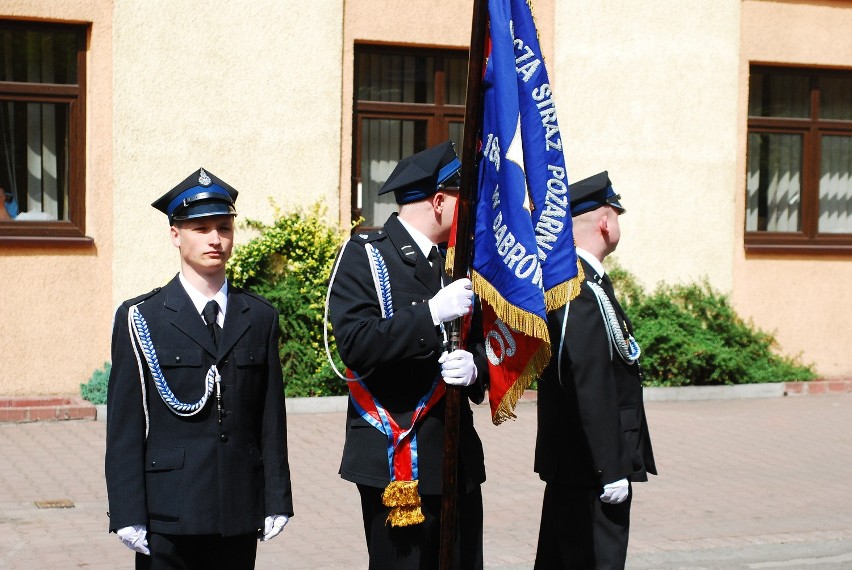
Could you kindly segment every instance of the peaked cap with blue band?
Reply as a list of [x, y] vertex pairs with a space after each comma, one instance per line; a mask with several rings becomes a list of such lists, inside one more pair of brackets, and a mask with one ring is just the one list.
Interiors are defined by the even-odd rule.
[[613, 189], [607, 170], [569, 185], [571, 212], [572, 218], [603, 206], [608, 205], [616, 209], [620, 215], [627, 210], [619, 203], [620, 197]]
[[448, 141], [400, 160], [377, 194], [381, 195], [393, 191], [395, 195], [396, 202], [401, 205], [425, 199], [444, 187], [458, 186], [457, 178], [461, 168], [461, 163], [457, 156], [452, 141]]
[[202, 167], [164, 195], [151, 204], [152, 206], [166, 214], [170, 224], [179, 221], [195, 218], [218, 215], [237, 215], [234, 205], [238, 195], [238, 191]]

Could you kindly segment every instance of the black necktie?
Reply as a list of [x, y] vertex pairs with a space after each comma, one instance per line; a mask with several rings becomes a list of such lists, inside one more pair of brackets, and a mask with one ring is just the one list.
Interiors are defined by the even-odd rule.
[[601, 278], [601, 282], [608, 295], [614, 298], [614, 288], [611, 280], [608, 274], [605, 272]]
[[442, 287], [441, 265], [443, 265], [444, 261], [437, 247], [433, 245], [427, 258], [431, 265], [432, 271], [435, 276], [434, 283], [437, 288]]
[[217, 323], [216, 319], [219, 309], [218, 303], [214, 300], [210, 300], [205, 306], [202, 312], [202, 315], [207, 325], [215, 345], [218, 349], [218, 345], [221, 329]]

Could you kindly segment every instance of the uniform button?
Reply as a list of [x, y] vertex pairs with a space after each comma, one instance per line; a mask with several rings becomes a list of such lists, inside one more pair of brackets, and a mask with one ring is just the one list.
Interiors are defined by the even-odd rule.
[[156, 465], [156, 461], [154, 459], [153, 461], [152, 459], [151, 464], [152, 467]]
[[176, 362], [179, 363], [181, 362], [181, 358], [180, 356], [176, 356], [175, 359]]
[[223, 442], [227, 442], [228, 440], [228, 435], [223, 433], [223, 434], [220, 435], [220, 441]]
[[249, 360], [252, 362], [256, 361], [255, 360], [254, 356], [252, 355], [250, 355]]

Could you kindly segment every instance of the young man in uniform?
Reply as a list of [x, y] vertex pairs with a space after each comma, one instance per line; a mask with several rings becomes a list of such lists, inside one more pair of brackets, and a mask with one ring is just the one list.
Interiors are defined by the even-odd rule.
[[444, 261], [440, 246], [449, 239], [458, 193], [460, 163], [450, 141], [405, 158], [397, 166], [378, 193], [394, 192], [400, 211], [391, 215], [380, 231], [355, 233], [342, 250], [330, 286], [330, 317], [339, 354], [357, 380], [351, 381], [345, 445], [340, 470], [341, 477], [357, 484], [361, 498], [363, 521], [371, 569], [417, 569], [438, 568], [445, 410], [443, 395], [444, 383], [464, 387], [460, 413], [459, 437], [458, 510], [455, 564], [464, 570], [482, 568], [482, 504], [480, 485], [485, 479], [482, 445], [474, 427], [468, 398], [481, 403], [488, 373], [477, 312], [467, 349], [445, 353], [446, 326], [455, 319], [470, 314], [474, 303], [470, 279], [449, 280], [442, 270]]
[[152, 204], [168, 216], [171, 240], [180, 253], [180, 272], [164, 287], [123, 303], [116, 312], [112, 341], [112, 364], [108, 393], [107, 438], [105, 465], [109, 505], [110, 526], [124, 544], [136, 552], [136, 569], [254, 568], [257, 540], [268, 540], [279, 534], [293, 513], [286, 436], [286, 419], [281, 367], [278, 356], [278, 311], [263, 298], [228, 285], [224, 268], [233, 247], [236, 190], [204, 169], [200, 169]]
[[616, 249], [620, 239], [619, 215], [625, 211], [605, 171], [570, 186], [572, 220], [577, 251], [585, 276], [580, 293], [568, 306], [548, 314], [550, 336], [553, 342], [553, 356], [538, 385], [538, 432], [534, 467], [546, 484], [535, 569], [547, 570], [570, 569], [622, 569], [625, 564], [628, 540], [632, 482], [647, 481], [647, 473], [657, 474], [643, 405], [639, 347], [634, 340], [631, 323], [616, 299], [612, 284], [601, 262]]

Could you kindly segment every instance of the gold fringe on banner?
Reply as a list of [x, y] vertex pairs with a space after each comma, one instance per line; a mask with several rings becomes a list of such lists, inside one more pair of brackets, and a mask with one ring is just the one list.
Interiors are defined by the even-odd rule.
[[579, 295], [582, 283], [585, 278], [583, 267], [578, 257], [577, 264], [577, 276], [545, 292], [545, 298], [546, 310], [549, 312], [562, 307], [569, 301], [573, 300]]
[[426, 519], [421, 510], [421, 501], [418, 489], [418, 481], [392, 481], [384, 491], [382, 499], [384, 505], [392, 508], [386, 520], [392, 526], [409, 526], [421, 523]]
[[527, 335], [547, 341], [548, 337], [547, 321], [539, 316], [520, 309], [506, 300], [492, 285], [476, 272], [472, 272], [473, 290], [481, 299], [492, 307], [499, 318], [510, 327]]
[[[474, 289], [480, 297], [492, 307], [499, 318], [505, 322], [509, 327], [526, 335], [542, 340], [541, 346], [527, 364], [523, 372], [503, 396], [497, 409], [493, 412], [492, 421], [495, 425], [499, 425], [506, 420], [516, 417], [513, 412], [514, 408], [524, 391], [549, 363], [550, 355], [550, 346], [547, 322], [539, 316], [519, 309], [514, 305], [505, 300], [502, 295], [478, 273], [474, 272], [472, 278]], [[566, 284], [565, 291], [569, 291]]]
[[492, 421], [495, 426], [499, 425], [508, 419], [513, 419], [516, 417], [513, 411], [524, 391], [531, 383], [544, 369], [548, 365], [550, 358], [550, 344], [546, 341], [533, 356], [522, 374], [508, 390], [504, 395], [497, 409], [492, 416]]
[[451, 278], [453, 277], [453, 273], [455, 250], [455, 246], [447, 248], [445, 259], [445, 270], [448, 276]]

